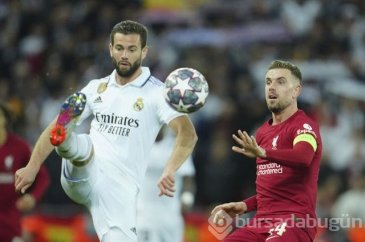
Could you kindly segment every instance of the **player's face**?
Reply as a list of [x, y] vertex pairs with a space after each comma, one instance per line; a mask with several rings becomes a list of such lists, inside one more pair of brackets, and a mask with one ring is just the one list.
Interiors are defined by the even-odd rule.
[[114, 66], [119, 76], [124, 77], [130, 77], [140, 68], [142, 61], [145, 57], [147, 52], [147, 47], [141, 48], [140, 36], [137, 34], [131, 34], [125, 35], [117, 32], [114, 36], [114, 45], [110, 44], [109, 47], [110, 53], [112, 60]]
[[267, 72], [265, 80], [265, 96], [268, 108], [272, 113], [278, 114], [284, 111], [287, 107], [292, 105], [296, 103], [298, 96], [300, 92], [300, 82], [291, 74], [290, 70], [284, 69], [272, 69]]

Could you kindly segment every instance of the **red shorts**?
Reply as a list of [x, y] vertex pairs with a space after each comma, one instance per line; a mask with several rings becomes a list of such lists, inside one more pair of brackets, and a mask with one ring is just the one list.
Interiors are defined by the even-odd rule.
[[246, 227], [238, 228], [224, 239], [223, 242], [312, 242], [312, 239], [304, 229], [295, 227], [290, 227], [286, 228], [285, 224], [276, 225], [269, 230], [269, 232], [261, 232], [256, 229], [258, 228]]

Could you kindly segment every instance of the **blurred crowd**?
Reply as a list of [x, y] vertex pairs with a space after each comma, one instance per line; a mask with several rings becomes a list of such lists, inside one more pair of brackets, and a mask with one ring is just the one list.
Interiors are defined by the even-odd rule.
[[[267, 65], [274, 59], [290, 60], [302, 69], [304, 81], [299, 106], [320, 123], [324, 150], [319, 180], [318, 203], [318, 217], [325, 218], [356, 217], [365, 220], [365, 210], [362, 203], [365, 198], [365, 1], [359, 0], [178, 0], [138, 0], [110, 1], [85, 0], [65, 1], [27, 0], [11, 1], [0, 1], [0, 100], [7, 102], [17, 117], [16, 132], [32, 144], [46, 125], [54, 118], [65, 98], [92, 79], [108, 75], [113, 69], [108, 51], [109, 33], [114, 24], [125, 19], [139, 20], [149, 28], [149, 55], [144, 64], [150, 67], [155, 76], [162, 80], [174, 69], [184, 66], [195, 68], [204, 74], [210, 85], [210, 95], [204, 108], [191, 115], [197, 129], [199, 140], [194, 155], [197, 189], [194, 210], [208, 211], [217, 203], [240, 200], [253, 194], [255, 187], [255, 162], [233, 153], [231, 149], [233, 142], [231, 135], [239, 129], [254, 133], [257, 126], [270, 117], [264, 98], [264, 76]], [[57, 156], [51, 156], [47, 164], [53, 182], [43, 201], [44, 207], [71, 203], [64, 195], [58, 182], [60, 166]], [[317, 241], [356, 241], [355, 236], [344, 229], [339, 232], [325, 231]]]

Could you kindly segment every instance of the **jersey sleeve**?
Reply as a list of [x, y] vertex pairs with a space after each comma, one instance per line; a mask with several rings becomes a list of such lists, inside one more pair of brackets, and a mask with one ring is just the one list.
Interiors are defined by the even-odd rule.
[[315, 153], [312, 146], [308, 143], [304, 142], [299, 142], [291, 149], [269, 150], [266, 151], [266, 155], [268, 160], [276, 162], [276, 163], [288, 166], [296, 167], [301, 166], [308, 167], [311, 163], [315, 154]]
[[292, 149], [266, 150], [267, 159], [283, 165], [290, 166], [302, 166], [306, 167], [310, 165], [313, 158], [318, 147], [319, 142], [319, 132], [318, 128], [311, 125], [308, 122], [302, 121], [296, 124], [288, 135], [292, 136], [288, 138], [292, 139]]
[[317, 125], [312, 122], [308, 120], [302, 120], [295, 125], [292, 130], [292, 136], [293, 140], [292, 145], [294, 146], [302, 142], [309, 144], [313, 149], [314, 153], [316, 151], [320, 142], [319, 129], [318, 125]]
[[155, 99], [157, 102], [157, 113], [159, 117], [159, 120], [161, 124], [167, 124], [174, 119], [180, 116], [186, 115], [188, 114], [178, 112], [176, 111], [171, 107], [169, 105], [164, 98], [162, 85], [161, 87], [157, 89], [155, 93]]
[[31, 193], [38, 202], [42, 197], [46, 191], [50, 184], [50, 180], [48, 172], [45, 167], [46, 166], [42, 165], [34, 182], [31, 188]]
[[246, 204], [247, 208], [246, 212], [244, 213], [246, 213], [257, 210], [257, 199], [255, 194], [254, 196], [252, 196], [242, 201]]
[[95, 93], [96, 93], [97, 80], [92, 80], [94, 81], [90, 81], [85, 87], [81, 89], [81, 92], [85, 94], [87, 100], [85, 108], [80, 117], [77, 123], [77, 125], [79, 125], [85, 120], [92, 115], [91, 104], [92, 98], [94, 94]]
[[[37, 201], [39, 201], [45, 192], [48, 187], [50, 183], [50, 180], [49, 175], [44, 165], [42, 165], [35, 180], [30, 189], [30, 194], [32, 194], [36, 200]], [[31, 149], [29, 145], [26, 141], [21, 138], [19, 138], [17, 146], [20, 153], [22, 153], [22, 158], [23, 162], [22, 162], [24, 166], [27, 164], [30, 158], [31, 154]]]

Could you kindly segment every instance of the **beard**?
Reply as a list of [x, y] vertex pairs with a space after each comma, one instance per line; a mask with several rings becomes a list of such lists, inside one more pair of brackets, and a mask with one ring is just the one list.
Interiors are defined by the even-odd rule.
[[289, 104], [285, 103], [279, 103], [281, 102], [275, 103], [269, 103], [269, 101], [267, 101], [267, 105], [269, 110], [270, 111], [275, 114], [279, 114], [289, 106]]
[[277, 114], [281, 113], [284, 109], [283, 107], [277, 106], [268, 106], [268, 108], [272, 113]]
[[124, 77], [129, 77], [133, 75], [138, 69], [141, 65], [141, 59], [139, 59], [132, 64], [131, 65], [128, 69], [124, 69], [124, 70], [119, 67], [119, 65], [118, 61], [114, 58], [112, 56], [112, 62], [119, 76]]

